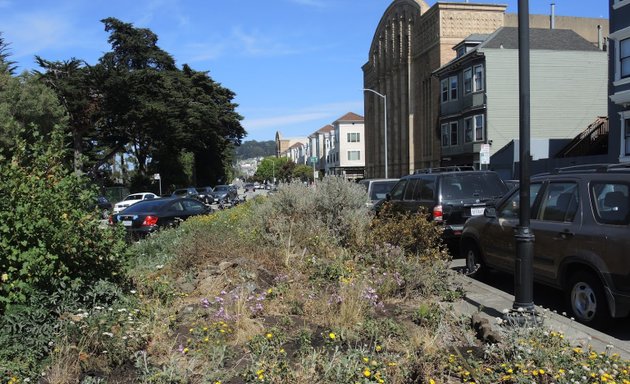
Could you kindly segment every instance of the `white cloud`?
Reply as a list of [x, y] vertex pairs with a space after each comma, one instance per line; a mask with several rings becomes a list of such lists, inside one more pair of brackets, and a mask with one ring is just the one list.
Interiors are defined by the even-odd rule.
[[235, 43], [238, 50], [246, 55], [259, 57], [263, 56], [267, 57], [272, 56], [283, 56], [298, 53], [299, 50], [290, 47], [269, 37], [257, 30], [249, 31], [245, 31], [240, 27], [235, 27], [232, 31], [232, 35], [230, 39]]
[[[256, 131], [268, 128], [278, 128], [298, 125], [303, 125], [306, 123], [314, 123], [307, 128], [310, 132], [314, 132], [325, 125], [331, 123], [348, 112], [360, 113], [363, 108], [363, 100], [359, 101], [353, 101], [313, 106], [284, 114], [276, 114], [269, 116], [259, 117], [250, 119], [246, 117], [243, 121], [243, 125], [247, 131]], [[266, 113], [258, 111], [258, 116]], [[275, 113], [270, 111], [269, 114]]]

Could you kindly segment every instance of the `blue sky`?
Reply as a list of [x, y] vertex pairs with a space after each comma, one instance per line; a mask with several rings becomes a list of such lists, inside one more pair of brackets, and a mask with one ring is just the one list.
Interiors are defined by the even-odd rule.
[[[48, 60], [67, 60], [74, 57], [94, 65], [102, 54], [110, 49], [101, 19], [114, 17], [142, 28], [148, 28], [159, 36], [158, 45], [173, 56], [180, 67], [185, 63], [199, 71], [208, 71], [213, 79], [235, 92], [238, 111], [244, 118], [242, 123], [248, 134], [245, 140], [273, 140], [278, 130], [286, 137], [306, 136], [351, 111], [363, 115], [362, 66], [367, 60], [369, 47], [378, 22], [392, 0], [95, 0], [0, 0], [0, 30], [6, 42], [10, 43], [10, 59], [18, 63], [20, 70], [37, 69], [33, 56], [38, 55]], [[593, 17], [608, 17], [608, 0], [555, 0], [557, 15]], [[549, 14], [551, 1], [530, 0], [530, 14]], [[508, 6], [508, 12], [517, 13], [517, 0], [497, 1]], [[493, 3], [490, 0], [471, 2]]]

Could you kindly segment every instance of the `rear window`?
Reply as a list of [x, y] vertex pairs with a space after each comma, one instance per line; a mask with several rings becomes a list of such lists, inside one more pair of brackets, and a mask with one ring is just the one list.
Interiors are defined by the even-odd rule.
[[442, 176], [441, 185], [442, 200], [455, 200], [474, 199], [487, 200], [499, 198], [507, 192], [507, 188], [497, 174], [493, 173], [455, 173]]
[[609, 182], [611, 183], [591, 183], [591, 194], [595, 211], [596, 220], [601, 223], [619, 225], [625, 225], [629, 224], [630, 217], [629, 206], [629, 201], [630, 193], [628, 184]]
[[160, 200], [154, 199], [149, 200], [144, 200], [134, 204], [124, 210], [125, 213], [152, 212], [160, 210], [164, 202]]
[[125, 200], [142, 200], [143, 196], [142, 194], [134, 194], [126, 197]]
[[373, 182], [372, 185], [370, 200], [380, 200], [385, 198], [387, 193], [389, 193], [394, 185], [397, 183], [397, 180], [393, 180], [391, 181]]

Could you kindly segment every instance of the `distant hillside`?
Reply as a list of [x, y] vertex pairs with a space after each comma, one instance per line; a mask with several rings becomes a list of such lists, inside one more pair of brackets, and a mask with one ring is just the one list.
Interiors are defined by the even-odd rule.
[[271, 140], [258, 142], [258, 141], [253, 140], [243, 142], [240, 147], [236, 147], [236, 158], [240, 160], [245, 159], [259, 157], [264, 157], [271, 156], [275, 155], [276, 146], [275, 141]]

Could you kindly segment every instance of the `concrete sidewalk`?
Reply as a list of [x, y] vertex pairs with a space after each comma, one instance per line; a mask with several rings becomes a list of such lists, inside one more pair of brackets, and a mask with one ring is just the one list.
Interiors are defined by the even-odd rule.
[[[630, 342], [618, 339], [574, 321], [569, 318], [542, 308], [536, 307], [538, 313], [544, 313], [544, 321], [543, 326], [551, 331], [562, 332], [567, 340], [572, 344], [584, 348], [591, 346], [597, 352], [609, 351], [609, 353], [617, 353], [624, 359], [630, 359]], [[513, 308], [514, 296], [462, 274], [457, 274], [457, 278], [461, 283], [466, 294], [464, 300], [458, 304], [457, 309], [463, 313], [472, 315], [481, 311], [481, 315], [487, 318], [493, 327], [498, 327], [496, 319], [504, 316], [504, 310]], [[464, 260], [454, 260], [454, 269]]]

